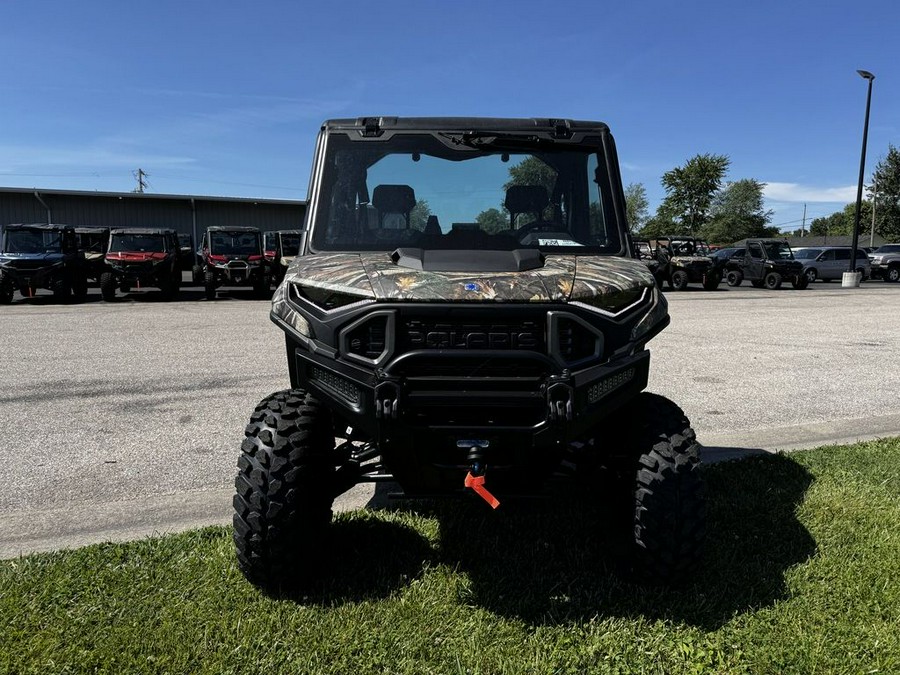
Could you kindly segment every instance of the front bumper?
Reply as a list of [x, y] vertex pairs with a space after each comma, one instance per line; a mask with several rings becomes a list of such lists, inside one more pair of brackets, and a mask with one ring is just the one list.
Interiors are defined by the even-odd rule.
[[209, 266], [215, 275], [217, 283], [233, 285], [254, 285], [264, 274], [263, 264], [250, 264], [244, 261], [230, 261], [226, 263], [220, 263]]
[[[602, 419], [647, 387], [650, 354], [642, 346], [618, 352], [604, 361], [577, 368], [566, 368], [545, 354], [524, 350], [412, 350], [393, 357], [374, 368], [337, 358], [337, 353], [310, 340], [296, 343], [289, 339], [292, 381], [315, 393], [356, 436], [377, 443], [383, 462], [407, 494], [445, 494], [458, 491], [472, 463], [470, 452], [475, 445], [498, 494], [536, 493], [564, 458], [570, 441], [588, 436]], [[293, 330], [279, 318], [272, 317], [289, 335]]]
[[55, 281], [65, 276], [66, 272], [65, 266], [61, 264], [57, 264], [49, 266], [36, 268], [21, 268], [6, 266], [0, 268], [5, 283], [10, 283], [23, 295], [27, 295], [30, 289], [35, 289], [39, 288], [50, 289]]

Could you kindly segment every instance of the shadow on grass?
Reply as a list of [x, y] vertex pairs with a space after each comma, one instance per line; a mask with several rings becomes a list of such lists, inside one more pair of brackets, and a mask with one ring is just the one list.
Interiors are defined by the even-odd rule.
[[811, 473], [785, 455], [757, 457], [704, 467], [708, 490], [708, 530], [704, 562], [681, 587], [671, 589], [627, 583], [615, 574], [616, 562], [609, 530], [604, 524], [608, 507], [595, 498], [507, 505], [494, 514], [481, 503], [438, 504], [434, 511], [441, 524], [441, 556], [470, 575], [471, 596], [461, 599], [505, 616], [519, 618], [536, 625], [577, 623], [598, 615], [670, 619], [709, 629], [718, 628], [735, 614], [765, 607], [786, 596], [785, 571], [815, 554], [815, 541], [794, 514], [812, 481]]
[[331, 527], [328, 555], [312, 582], [301, 591], [283, 594], [285, 598], [324, 605], [384, 598], [421, 575], [426, 562], [434, 558], [435, 554], [427, 539], [410, 527], [399, 523], [386, 521], [371, 514], [361, 513], [336, 518]]

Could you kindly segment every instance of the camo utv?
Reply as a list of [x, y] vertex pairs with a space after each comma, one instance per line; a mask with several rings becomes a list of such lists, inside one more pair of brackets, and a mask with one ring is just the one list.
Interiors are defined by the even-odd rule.
[[658, 266], [656, 274], [660, 280], [666, 282], [669, 288], [676, 291], [686, 290], [690, 283], [700, 283], [704, 290], [715, 290], [722, 279], [722, 275], [709, 254], [709, 246], [703, 241], [689, 236], [670, 236], [656, 240], [656, 251]]
[[68, 300], [74, 295], [75, 299], [82, 300], [87, 294], [87, 271], [83, 252], [79, 251], [76, 233], [72, 226], [55, 224], [11, 224], [4, 227], [0, 244], [0, 304], [10, 304], [17, 289], [23, 297], [34, 297], [37, 289], [50, 289], [57, 300]]
[[[284, 332], [291, 388], [263, 398], [251, 416], [239, 457], [233, 531], [240, 568], [251, 581], [271, 591], [307, 584], [324, 558], [334, 498], [360, 482], [397, 481], [407, 497], [479, 495], [494, 509], [509, 496], [542, 494], [559, 476], [588, 478], [597, 499], [605, 484], [610, 529], [624, 542], [622, 561], [645, 582], [685, 580], [696, 561], [705, 526], [698, 444], [685, 414], [670, 400], [644, 392], [650, 362], [646, 344], [669, 323], [667, 305], [646, 265], [635, 259], [626, 233], [625, 204], [613, 138], [604, 123], [546, 119], [364, 118], [327, 121], [321, 129], [309, 193], [306, 241], [274, 294], [271, 318]], [[586, 537], [597, 531], [586, 523]]]

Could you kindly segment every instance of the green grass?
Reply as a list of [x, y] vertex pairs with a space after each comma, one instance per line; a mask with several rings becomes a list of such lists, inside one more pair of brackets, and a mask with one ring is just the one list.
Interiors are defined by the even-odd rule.
[[707, 555], [693, 582], [677, 590], [634, 587], [612, 575], [598, 508], [576, 503], [517, 505], [493, 514], [481, 504], [453, 504], [338, 516], [335, 525], [335, 552], [329, 577], [305, 598], [273, 599], [258, 593], [237, 572], [228, 529], [214, 528], [121, 545], [105, 544], [0, 563], [0, 672], [21, 673], [667, 673], [899, 673], [900, 664], [900, 440], [886, 440], [850, 446], [822, 448], [786, 456], [766, 456], [705, 468], [711, 511]]

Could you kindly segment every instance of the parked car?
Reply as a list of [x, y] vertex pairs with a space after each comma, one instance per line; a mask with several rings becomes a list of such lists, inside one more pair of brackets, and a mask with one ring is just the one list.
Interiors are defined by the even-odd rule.
[[871, 267], [871, 278], [881, 278], [889, 282], [895, 282], [900, 281], [900, 243], [884, 244], [869, 255]]
[[736, 256], [743, 256], [745, 252], [744, 247], [728, 247], [720, 248], [711, 252], [710, 257], [713, 262], [714, 269], [718, 271], [720, 276], [724, 277], [726, 264], [732, 258]]
[[[851, 251], [850, 247], [835, 247], [824, 246], [818, 247], [801, 248], [794, 251], [794, 258], [803, 264], [803, 271], [810, 283], [820, 279], [825, 282], [841, 279], [843, 273], [848, 271], [849, 267]], [[856, 270], [862, 274], [862, 281], [871, 277], [871, 265], [868, 257], [863, 249], [857, 249], [856, 262]]]

